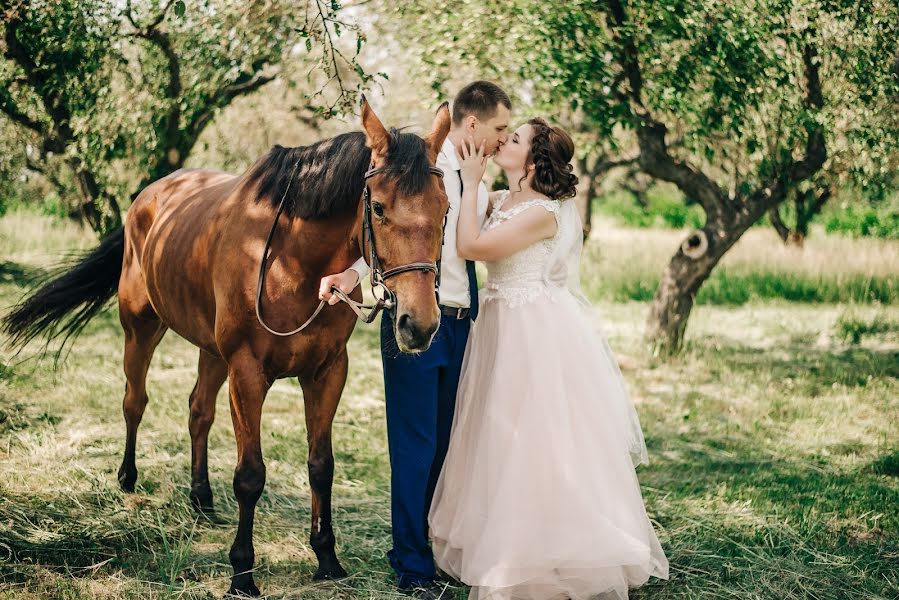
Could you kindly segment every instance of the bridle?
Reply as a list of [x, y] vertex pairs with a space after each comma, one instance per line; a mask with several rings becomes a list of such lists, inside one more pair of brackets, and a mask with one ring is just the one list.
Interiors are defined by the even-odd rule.
[[[372, 220], [372, 203], [369, 179], [390, 170], [389, 166], [375, 168], [373, 162], [364, 175], [363, 214], [361, 230], [360, 250], [364, 257], [367, 243], [371, 291], [376, 300], [373, 305], [366, 305], [351, 298], [343, 291], [335, 287], [331, 288], [332, 293], [351, 308], [360, 320], [371, 324], [382, 309], [391, 310], [396, 306], [396, 296], [386, 285], [387, 280], [403, 273], [416, 271], [431, 272], [435, 273], [435, 293], [439, 282], [439, 259], [435, 262], [416, 261], [385, 270], [377, 253]], [[277, 227], [278, 220], [283, 212], [288, 192], [299, 163], [295, 164], [281, 200], [264, 247], [260, 264], [255, 301], [255, 308], [257, 319], [264, 329], [273, 335], [285, 337], [301, 332], [312, 323], [327, 303], [323, 299], [308, 320], [292, 331], [280, 332], [272, 329], [263, 321], [260, 308], [269, 248]], [[429, 173], [442, 178], [444, 174], [442, 170], [434, 166], [429, 166]]]

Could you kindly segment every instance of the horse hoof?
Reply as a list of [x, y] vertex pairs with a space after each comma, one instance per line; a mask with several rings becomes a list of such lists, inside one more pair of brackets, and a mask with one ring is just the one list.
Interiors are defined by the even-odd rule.
[[253, 598], [258, 597], [262, 594], [251, 578], [250, 581], [242, 585], [236, 585], [233, 581], [225, 595], [225, 599], [232, 598], [244, 598], [251, 597]]
[[196, 494], [192, 492], [190, 496], [191, 503], [195, 510], [206, 517], [214, 516], [214, 512], [213, 499], [211, 493], [207, 494]]
[[347, 573], [338, 562], [335, 561], [334, 564], [328, 566], [320, 565], [313, 577], [313, 581], [334, 580], [347, 577]]
[[118, 481], [123, 492], [132, 493], [135, 491], [135, 487], [137, 476], [136, 472], [130, 473], [123, 471], [121, 468], [118, 474]]

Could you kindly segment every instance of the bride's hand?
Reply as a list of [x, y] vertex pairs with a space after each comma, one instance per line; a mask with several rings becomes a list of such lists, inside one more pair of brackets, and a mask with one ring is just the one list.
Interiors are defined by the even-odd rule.
[[487, 158], [484, 154], [484, 142], [476, 149], [474, 141], [470, 138], [462, 142], [460, 149], [461, 158], [460, 165], [460, 174], [464, 185], [478, 185], [484, 176]]

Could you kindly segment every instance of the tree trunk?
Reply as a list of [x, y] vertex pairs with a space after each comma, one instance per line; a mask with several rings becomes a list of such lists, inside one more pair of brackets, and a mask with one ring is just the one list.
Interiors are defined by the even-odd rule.
[[578, 185], [579, 189], [574, 201], [577, 202], [582, 221], [584, 242], [586, 243], [592, 228], [592, 206], [596, 193], [594, 179], [591, 175], [591, 169], [585, 156], [577, 159], [579, 183]]
[[578, 194], [574, 200], [578, 203], [582, 219], [583, 235], [585, 244], [592, 230], [592, 222], [593, 204], [596, 197], [596, 192], [594, 182], [590, 180], [583, 194]]
[[694, 303], [696, 287], [688, 284], [687, 280], [707, 277], [709, 273], [689, 259], [678, 255], [671, 260], [664, 271], [650, 310], [646, 325], [646, 339], [655, 355], [673, 355], [681, 350], [688, 319]]
[[81, 213], [92, 229], [102, 236], [122, 225], [121, 211], [118, 203], [114, 196], [101, 189], [93, 173], [87, 170], [79, 161], [71, 165], [75, 172], [77, 183], [82, 196]]
[[746, 230], [746, 226], [733, 229], [707, 227], [705, 229], [695, 230], [689, 234], [664, 270], [647, 319], [645, 337], [655, 355], [670, 355], [678, 353], [682, 348], [686, 327], [697, 293], [720, 260]]
[[771, 223], [778, 235], [785, 244], [789, 243], [790, 231], [789, 229], [783, 221], [780, 214], [780, 206], [774, 206], [769, 211], [769, 216]]
[[802, 249], [804, 246], [804, 242], [805, 236], [800, 232], [793, 232], [790, 237], [789, 244], [794, 246], [797, 248]]

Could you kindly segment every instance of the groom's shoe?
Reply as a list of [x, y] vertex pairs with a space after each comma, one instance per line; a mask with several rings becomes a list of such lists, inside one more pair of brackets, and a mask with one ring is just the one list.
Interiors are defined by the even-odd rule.
[[401, 593], [417, 600], [450, 600], [451, 594], [446, 585], [435, 581], [423, 583], [413, 587], [405, 588], [398, 588]]
[[452, 587], [461, 587], [465, 585], [457, 579], [439, 568], [436, 568], [436, 571], [438, 582], [442, 582]]

